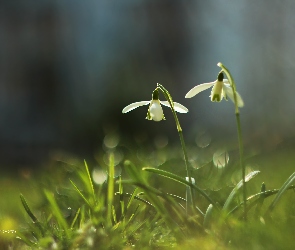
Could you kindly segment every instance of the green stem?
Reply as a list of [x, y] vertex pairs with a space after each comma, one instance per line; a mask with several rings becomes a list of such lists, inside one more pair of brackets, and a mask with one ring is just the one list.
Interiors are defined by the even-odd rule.
[[242, 135], [241, 130], [240, 117], [239, 113], [236, 113], [236, 119], [238, 134], [239, 147], [240, 155], [240, 164], [242, 171], [243, 189], [243, 193], [244, 211], [244, 219], [246, 222], [247, 218], [247, 203], [246, 205], [247, 197], [246, 191], [245, 172], [245, 166], [243, 163], [243, 150]]
[[[170, 94], [161, 84], [157, 84], [157, 88], [159, 88], [162, 92], [166, 99], [169, 103], [171, 108], [172, 113], [174, 117], [177, 129], [180, 139], [181, 145], [183, 152], [185, 164], [187, 175], [188, 178], [190, 183], [194, 183], [192, 181], [191, 168], [190, 170], [188, 159], [187, 152], [181, 127], [176, 113], [174, 108], [174, 104], [172, 98]], [[193, 208], [194, 206], [194, 202], [191, 186], [190, 189], [190, 193], [192, 204]]]
[[243, 195], [244, 213], [244, 220], [247, 221], [247, 207], [246, 200], [247, 202], [246, 191], [245, 170], [245, 166], [243, 162], [243, 144], [240, 119], [238, 104], [237, 101], [236, 89], [236, 86], [233, 78], [229, 71], [223, 64], [219, 62], [217, 65], [222, 68], [222, 72], [223, 70], [227, 76], [228, 79], [230, 84], [233, 91], [234, 100], [235, 110], [236, 120], [238, 136], [239, 149], [240, 155], [240, 166], [242, 171], [243, 189]]

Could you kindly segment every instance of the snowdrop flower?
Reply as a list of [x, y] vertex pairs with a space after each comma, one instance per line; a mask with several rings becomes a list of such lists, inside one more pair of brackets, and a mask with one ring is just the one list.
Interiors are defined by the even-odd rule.
[[[122, 113], [126, 113], [138, 107], [149, 104], [149, 107], [146, 119], [150, 120], [159, 121], [165, 119], [163, 111], [161, 104], [165, 106], [170, 107], [169, 102], [167, 101], [160, 101], [159, 98], [159, 94], [157, 89], [153, 91], [153, 92], [151, 101], [142, 101], [133, 103], [125, 107], [122, 111]], [[174, 110], [180, 113], [187, 113], [188, 109], [184, 106], [176, 102], [174, 102]]]
[[[213, 86], [210, 97], [212, 102], [219, 102], [224, 98], [226, 101], [228, 96], [234, 103], [234, 97], [232, 88], [230, 85], [228, 80], [224, 78], [223, 74], [221, 71], [218, 75], [218, 79], [216, 81], [208, 83], [204, 83], [196, 86], [189, 91], [186, 95], [185, 98], [190, 98], [203, 91]], [[236, 92], [237, 102], [238, 107], [243, 107], [244, 103], [240, 95]]]

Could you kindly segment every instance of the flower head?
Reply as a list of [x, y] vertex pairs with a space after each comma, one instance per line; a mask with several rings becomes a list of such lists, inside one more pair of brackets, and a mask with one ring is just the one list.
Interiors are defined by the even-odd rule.
[[[122, 113], [126, 113], [140, 106], [147, 105], [149, 104], [149, 108], [148, 110], [146, 119], [150, 120], [159, 121], [165, 119], [163, 111], [161, 104], [165, 106], [170, 107], [170, 105], [168, 101], [160, 101], [159, 98], [159, 93], [157, 89], [153, 91], [153, 92], [151, 101], [142, 101], [133, 103], [125, 107], [122, 111]], [[187, 113], [188, 109], [184, 106], [176, 102], [173, 102], [173, 106], [174, 110], [180, 113]]]
[[[212, 87], [211, 95], [210, 95], [212, 103], [213, 102], [219, 102], [224, 98], [226, 101], [228, 96], [234, 103], [234, 96], [232, 88], [230, 85], [228, 80], [224, 78], [223, 74], [224, 73], [220, 72], [217, 79], [213, 82], [200, 84], [191, 89], [186, 95], [185, 98], [190, 98], [203, 91], [211, 87]], [[236, 92], [237, 101], [238, 107], [243, 107], [244, 105], [243, 99], [242, 99], [240, 95]]]

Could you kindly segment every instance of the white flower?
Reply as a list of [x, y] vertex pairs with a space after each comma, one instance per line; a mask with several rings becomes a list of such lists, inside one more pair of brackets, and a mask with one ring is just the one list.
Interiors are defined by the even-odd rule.
[[[203, 91], [213, 86], [210, 97], [212, 102], [219, 102], [224, 98], [226, 101], [228, 96], [234, 103], [234, 97], [232, 88], [229, 83], [228, 79], [223, 79], [223, 74], [221, 71], [218, 75], [218, 79], [214, 82], [206, 83], [198, 85], [193, 88], [186, 94], [185, 98], [190, 98]], [[236, 92], [237, 101], [238, 107], [243, 107], [244, 103], [240, 95]]]
[[[161, 104], [165, 106], [170, 107], [170, 105], [168, 101], [160, 101], [159, 98], [158, 90], [154, 90], [151, 101], [142, 101], [133, 103], [125, 107], [122, 111], [122, 113], [126, 113], [138, 107], [149, 104], [149, 107], [146, 119], [150, 120], [159, 121], [165, 119], [163, 111]], [[174, 110], [180, 113], [187, 113], [188, 109], [184, 106], [176, 102], [174, 102]]]

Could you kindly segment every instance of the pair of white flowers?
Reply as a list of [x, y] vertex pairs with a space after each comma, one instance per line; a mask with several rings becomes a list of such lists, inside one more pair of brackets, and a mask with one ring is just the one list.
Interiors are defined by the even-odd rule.
[[[211, 87], [212, 89], [210, 97], [212, 102], [220, 102], [224, 98], [226, 101], [228, 97], [234, 102], [234, 94], [231, 86], [230, 85], [228, 80], [224, 79], [223, 72], [219, 72], [217, 80], [213, 82], [200, 84], [191, 89], [185, 96], [185, 98], [189, 98], [193, 97], [197, 94]], [[122, 111], [122, 113], [126, 113], [140, 106], [149, 105], [147, 116], [148, 120], [160, 121], [165, 119], [161, 104], [165, 106], [170, 107], [169, 101], [159, 101], [159, 94], [157, 88], [153, 93], [151, 101], [141, 101], [133, 103], [125, 107]], [[188, 109], [184, 106], [176, 102], [173, 102], [174, 110], [180, 113], [187, 113]], [[243, 107], [244, 103], [240, 95], [236, 91], [236, 95], [237, 103], [238, 107]]]

